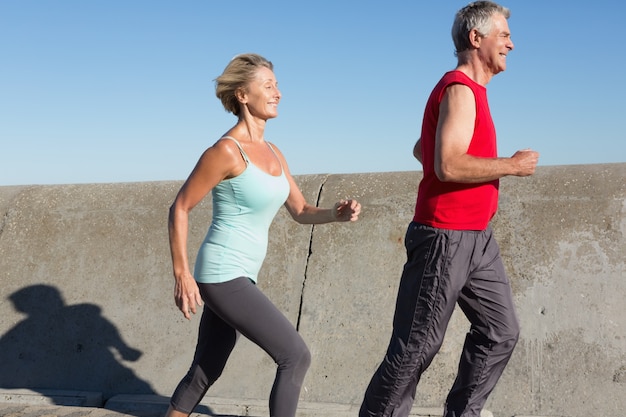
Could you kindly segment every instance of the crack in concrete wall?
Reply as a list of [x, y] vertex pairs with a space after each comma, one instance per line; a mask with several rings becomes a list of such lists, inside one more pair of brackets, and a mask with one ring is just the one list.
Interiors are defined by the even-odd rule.
[[[311, 225], [309, 239], [308, 248], [308, 252], [305, 264], [304, 273], [300, 295], [300, 301], [298, 311], [296, 326], [296, 330], [299, 331], [302, 312], [304, 301], [304, 293], [306, 285], [308, 268], [310, 259], [312, 254], [312, 247], [315, 228], [315, 225]], [[319, 207], [320, 202], [323, 190], [325, 184], [328, 179], [328, 175], [323, 181], [321, 181], [320, 185], [317, 191], [315, 202], [315, 207]]]

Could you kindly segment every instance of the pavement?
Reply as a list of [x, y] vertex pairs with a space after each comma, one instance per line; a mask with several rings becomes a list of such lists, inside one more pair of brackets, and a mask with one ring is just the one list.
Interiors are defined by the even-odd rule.
[[[75, 391], [13, 389], [0, 389], [0, 417], [162, 417], [168, 408], [170, 398], [156, 395], [117, 395], [104, 402], [100, 393]], [[190, 417], [268, 417], [267, 400], [239, 400], [209, 397], [205, 397]], [[300, 401], [297, 413], [298, 417], [357, 417], [359, 405], [349, 404], [311, 403]], [[443, 411], [438, 408], [416, 408], [411, 411], [411, 417], [441, 417]], [[494, 417], [490, 411], [484, 410], [480, 417]], [[542, 417], [540, 416], [514, 416], [518, 417]]]

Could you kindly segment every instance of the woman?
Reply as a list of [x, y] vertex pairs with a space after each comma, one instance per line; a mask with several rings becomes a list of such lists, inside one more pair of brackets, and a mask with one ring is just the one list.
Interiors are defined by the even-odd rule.
[[[226, 109], [238, 117], [237, 123], [220, 139], [204, 152], [170, 208], [169, 221], [170, 244], [175, 281], [175, 302], [187, 320], [205, 301], [195, 355], [190, 369], [173, 394], [167, 416], [188, 416], [220, 375], [235, 344], [238, 331], [271, 355], [278, 367], [269, 402], [271, 417], [290, 417], [295, 415], [301, 386], [310, 362], [310, 353], [305, 343], [291, 323], [256, 286], [257, 275], [266, 254], [269, 227], [280, 206], [284, 205], [294, 220], [303, 224], [318, 224], [339, 221], [356, 221], [360, 212], [360, 204], [354, 200], [342, 200], [329, 209], [321, 209], [308, 204], [291, 175], [284, 157], [275, 146], [264, 140], [264, 129], [267, 121], [277, 116], [277, 107], [281, 97], [271, 62], [256, 54], [243, 54], [235, 57], [216, 80], [216, 94]], [[187, 258], [188, 212], [212, 191], [213, 217], [208, 233], [199, 250], [193, 276]]]

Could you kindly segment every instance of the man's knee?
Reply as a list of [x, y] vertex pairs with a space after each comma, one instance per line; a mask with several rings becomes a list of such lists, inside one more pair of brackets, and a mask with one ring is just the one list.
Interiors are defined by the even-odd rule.
[[516, 316], [510, 323], [505, 330], [500, 338], [503, 343], [512, 344], [513, 348], [519, 339], [520, 335], [520, 326], [519, 321]]

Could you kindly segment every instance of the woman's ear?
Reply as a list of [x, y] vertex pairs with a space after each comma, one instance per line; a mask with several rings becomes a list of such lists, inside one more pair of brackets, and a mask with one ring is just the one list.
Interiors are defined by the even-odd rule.
[[239, 87], [241, 88], [237, 88], [235, 92], [235, 95], [237, 99], [240, 103], [245, 104], [247, 101], [247, 95], [243, 87]]

